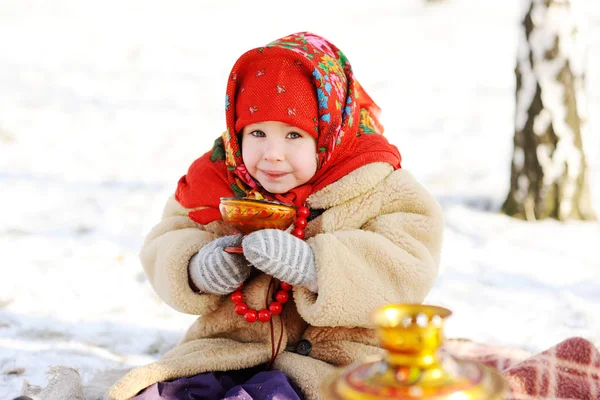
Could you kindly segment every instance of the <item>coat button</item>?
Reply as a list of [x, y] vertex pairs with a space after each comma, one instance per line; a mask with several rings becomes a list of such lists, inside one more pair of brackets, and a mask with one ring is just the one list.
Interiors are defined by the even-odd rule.
[[312, 349], [312, 346], [309, 340], [303, 339], [298, 344], [296, 348], [296, 353], [305, 356], [309, 354]]

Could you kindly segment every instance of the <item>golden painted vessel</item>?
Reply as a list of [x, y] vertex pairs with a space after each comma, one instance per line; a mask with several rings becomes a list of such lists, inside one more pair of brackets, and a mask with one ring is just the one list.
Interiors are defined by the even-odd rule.
[[[221, 198], [219, 208], [223, 221], [229, 224], [235, 229], [244, 234], [248, 234], [260, 229], [279, 229], [284, 230], [290, 227], [294, 221], [296, 216], [296, 208], [282, 203], [266, 200], [261, 197], [239, 199], [235, 198]], [[244, 254], [241, 246], [233, 246], [227, 247], [223, 250], [230, 253]]]
[[295, 207], [276, 202], [259, 199], [249, 199], [221, 198], [219, 208], [224, 222], [228, 223], [241, 233], [247, 234], [260, 229], [287, 229], [294, 221], [296, 215], [296, 211]]
[[382, 346], [386, 351], [385, 356], [359, 362], [337, 371], [325, 379], [321, 387], [321, 392], [323, 400], [357, 400], [412, 399], [460, 400], [481, 399], [502, 399], [507, 388], [506, 382], [496, 370], [475, 362], [457, 359], [439, 350], [444, 341], [443, 330], [444, 319], [451, 315], [451, 311], [441, 307], [416, 304], [392, 304], [376, 310], [373, 315], [373, 320], [378, 327], [379, 339]]

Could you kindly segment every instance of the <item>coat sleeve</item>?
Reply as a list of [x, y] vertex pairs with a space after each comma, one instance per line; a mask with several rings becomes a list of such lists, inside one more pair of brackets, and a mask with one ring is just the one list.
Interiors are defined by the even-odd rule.
[[366, 195], [355, 204], [356, 210], [375, 209], [360, 229], [340, 229], [319, 234], [307, 240], [315, 254], [319, 290], [318, 295], [300, 287], [295, 289], [294, 297], [300, 315], [310, 324], [316, 326], [350, 326], [371, 327], [370, 314], [375, 308], [391, 303], [421, 303], [437, 278], [443, 230], [443, 218], [440, 206], [426, 190], [406, 171], [400, 170], [393, 173], [386, 181], [383, 188]]
[[189, 283], [188, 263], [191, 257], [199, 251], [203, 246], [216, 238], [215, 234], [203, 229], [202, 226], [189, 219], [188, 214], [189, 210], [182, 207], [172, 196], [166, 204], [161, 221], [152, 229], [145, 239], [140, 255], [140, 259], [144, 270], [151, 284], [158, 295], [168, 305], [181, 312], [190, 314], [201, 315], [215, 310], [223, 300], [222, 296], [211, 294], [200, 294], [193, 291]]

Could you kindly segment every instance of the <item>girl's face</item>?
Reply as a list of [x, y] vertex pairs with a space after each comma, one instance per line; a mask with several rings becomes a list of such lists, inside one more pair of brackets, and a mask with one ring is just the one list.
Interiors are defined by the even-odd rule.
[[277, 121], [267, 121], [244, 126], [242, 133], [242, 157], [249, 174], [266, 190], [271, 193], [278, 194], [284, 193], [307, 182], [314, 176], [317, 167], [316, 150], [316, 139], [305, 131], [299, 128]]

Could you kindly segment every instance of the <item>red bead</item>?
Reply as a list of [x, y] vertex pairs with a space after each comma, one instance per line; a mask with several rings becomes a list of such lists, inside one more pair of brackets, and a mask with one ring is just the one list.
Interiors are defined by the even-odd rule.
[[269, 304], [269, 310], [273, 315], [277, 315], [281, 313], [283, 308], [282, 304], [278, 302], [273, 302]]
[[258, 320], [262, 322], [268, 322], [271, 318], [271, 312], [265, 309], [263, 309], [258, 312]]
[[236, 303], [240, 302], [243, 300], [243, 296], [241, 292], [237, 291], [231, 293], [230, 297], [233, 302]]
[[310, 211], [308, 207], [302, 206], [300, 207], [298, 207], [297, 213], [297, 217], [302, 218], [308, 218], [309, 214], [310, 216]]
[[280, 290], [276, 293], [275, 298], [279, 303], [284, 304], [289, 300], [289, 293], [283, 290]]
[[305, 235], [305, 233], [303, 229], [296, 228], [292, 230], [292, 235], [300, 239], [303, 239]]
[[294, 223], [294, 227], [296, 228], [303, 229], [305, 228], [307, 224], [307, 220], [304, 218], [297, 218]]
[[235, 304], [234, 309], [235, 313], [239, 315], [246, 315], [244, 314], [248, 311], [248, 307], [247, 304], [243, 302], [240, 302]]
[[252, 323], [256, 321], [258, 316], [256, 310], [250, 309], [244, 314], [244, 318], [247, 322]]
[[244, 286], [244, 285], [243, 281], [236, 289], [235, 291], [241, 291]]
[[281, 281], [280, 284], [280, 289], [286, 291], [288, 291], [292, 289], [292, 285], [289, 284], [289, 283]]

